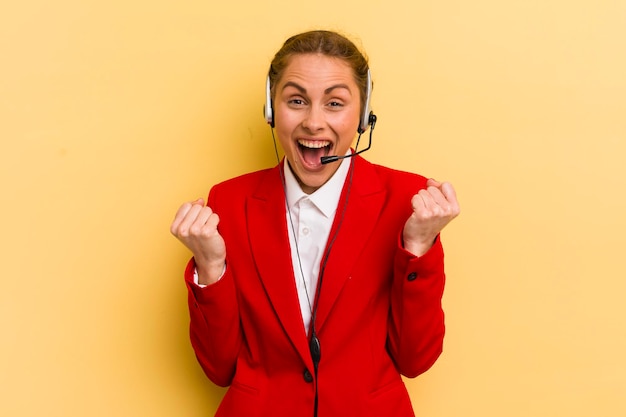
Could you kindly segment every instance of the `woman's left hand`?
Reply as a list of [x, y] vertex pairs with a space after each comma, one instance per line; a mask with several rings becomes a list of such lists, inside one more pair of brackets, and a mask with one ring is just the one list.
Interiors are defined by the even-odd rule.
[[405, 224], [403, 231], [403, 241], [405, 249], [417, 256], [421, 256], [428, 251], [443, 228], [461, 212], [453, 186], [449, 182], [440, 183], [430, 178], [427, 182], [427, 188], [421, 190], [411, 198], [411, 203], [413, 208], [413, 212]]

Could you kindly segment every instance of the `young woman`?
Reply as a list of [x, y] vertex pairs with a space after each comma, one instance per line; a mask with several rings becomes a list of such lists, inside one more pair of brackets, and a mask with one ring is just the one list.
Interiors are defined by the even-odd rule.
[[170, 230], [194, 254], [185, 273], [189, 294], [191, 343], [207, 376], [219, 386], [230, 386], [216, 416], [282, 416], [356, 417], [413, 416], [412, 406], [401, 376], [414, 377], [429, 369], [441, 353], [444, 334], [444, 317], [441, 305], [445, 277], [440, 232], [460, 211], [452, 185], [369, 163], [351, 148], [356, 135], [373, 128], [376, 119], [369, 111], [371, 84], [367, 60], [351, 41], [332, 31], [311, 31], [289, 38], [273, 59], [268, 76], [267, 117], [286, 156], [275, 167], [234, 178], [212, 187], [206, 206], [202, 198], [180, 206]]

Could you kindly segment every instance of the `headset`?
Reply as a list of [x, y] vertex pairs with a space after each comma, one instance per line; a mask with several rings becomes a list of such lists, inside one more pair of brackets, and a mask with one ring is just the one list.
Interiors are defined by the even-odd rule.
[[[370, 125], [373, 125], [376, 121], [376, 117], [370, 107], [371, 94], [373, 86], [372, 83], [370, 70], [368, 68], [367, 73], [367, 87], [365, 101], [363, 110], [360, 116], [360, 122], [357, 131], [360, 134], [364, 133]], [[266, 101], [264, 107], [264, 113], [265, 119], [269, 125], [273, 128], [275, 124], [273, 108], [273, 104], [271, 98], [271, 92], [270, 77], [268, 73], [266, 84]]]

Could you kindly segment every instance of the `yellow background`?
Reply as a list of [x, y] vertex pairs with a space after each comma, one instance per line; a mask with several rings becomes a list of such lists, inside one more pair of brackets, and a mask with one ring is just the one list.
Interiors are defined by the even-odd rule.
[[205, 195], [213, 183], [241, 173], [275, 164], [270, 132], [262, 117], [265, 72], [272, 56], [289, 34], [313, 28], [338, 29], [363, 45], [369, 56], [375, 84], [373, 104], [379, 119], [368, 160], [453, 182], [462, 203], [462, 215], [443, 233], [449, 276], [445, 298], [448, 332], [443, 356], [427, 374], [407, 382], [418, 417], [626, 416], [626, 195], [626, 2], [619, 0], [571, 1], [477, 0], [263, 2], [27, 0], [0, 5], [0, 250], [0, 416], [211, 416], [224, 391], [213, 386], [202, 373], [188, 344], [186, 294], [181, 274], [189, 254], [169, 233], [169, 223], [181, 202]]

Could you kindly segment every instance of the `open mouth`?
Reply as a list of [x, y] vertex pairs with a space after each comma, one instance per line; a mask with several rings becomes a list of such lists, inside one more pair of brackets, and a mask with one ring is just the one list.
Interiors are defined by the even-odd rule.
[[310, 140], [300, 139], [298, 142], [298, 146], [302, 159], [308, 167], [317, 167], [321, 165], [320, 160], [322, 156], [328, 156], [331, 149], [331, 142], [326, 140]]

